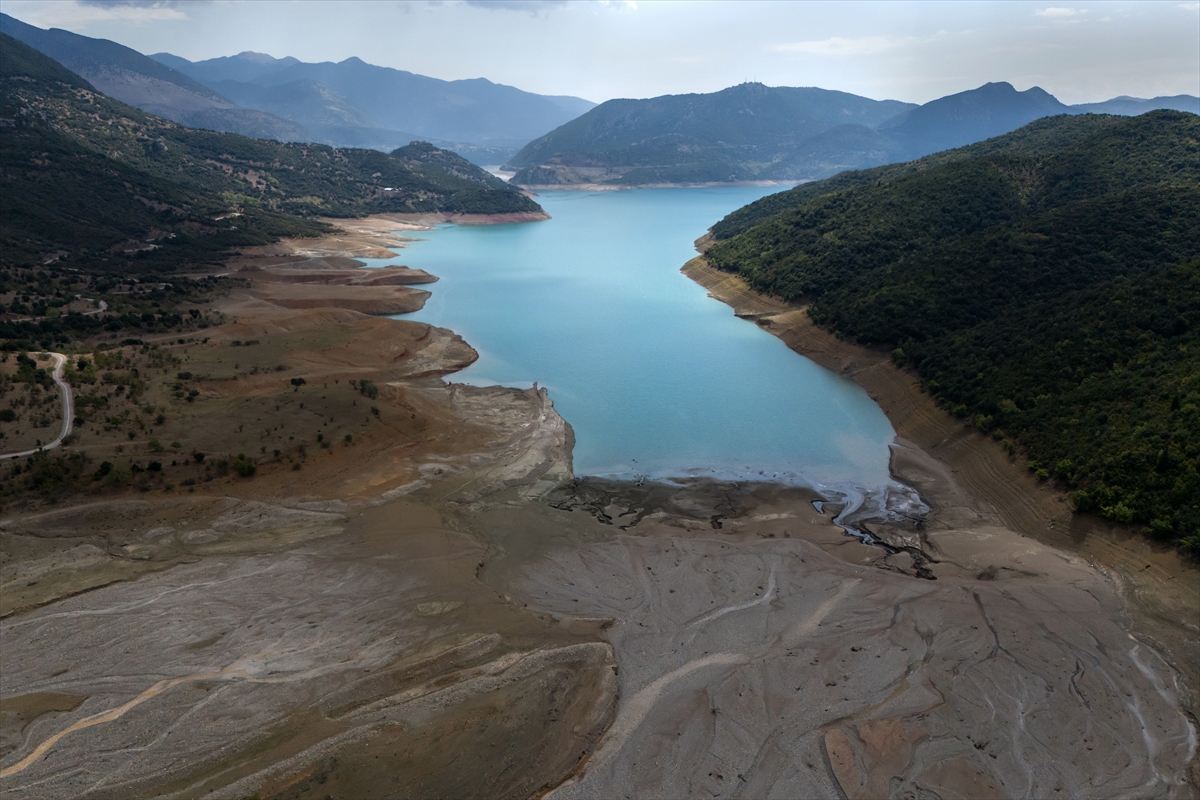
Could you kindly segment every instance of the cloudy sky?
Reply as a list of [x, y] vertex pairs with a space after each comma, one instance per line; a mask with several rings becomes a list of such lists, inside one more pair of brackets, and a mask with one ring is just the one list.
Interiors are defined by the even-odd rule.
[[992, 81], [1008, 81], [1021, 90], [1037, 84], [1067, 103], [1093, 102], [1124, 94], [1145, 97], [1200, 92], [1200, 2], [1027, 3], [1023, 2], [736, 2], [670, 0], [476, 0], [339, 2], [252, 0], [4, 0], [3, 12], [40, 27], [60, 27], [92, 37], [109, 38], [147, 54], [166, 51], [195, 61], [250, 50], [309, 61], [339, 61], [348, 57], [445, 79], [482, 77], [539, 93], [576, 95], [592, 100], [717, 90], [744, 81], [836, 89], [876, 98], [923, 102]]

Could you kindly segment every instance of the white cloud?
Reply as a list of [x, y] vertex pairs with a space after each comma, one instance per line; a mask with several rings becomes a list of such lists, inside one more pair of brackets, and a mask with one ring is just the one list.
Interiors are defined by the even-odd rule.
[[1042, 17], [1053, 19], [1069, 19], [1077, 17], [1087, 13], [1087, 10], [1061, 7], [1050, 7], [1036, 11], [1035, 15]]
[[[572, 4], [569, 0], [463, 0], [464, 5], [492, 10], [498, 10], [524, 12], [536, 17], [555, 8], [565, 7]], [[617, 6], [637, 10], [636, 0], [595, 0], [599, 6]]]
[[114, 22], [140, 25], [163, 21], [188, 20], [187, 16], [178, 3], [170, 2], [127, 0], [123, 2], [103, 2], [99, 0], [80, 0], [76, 2], [57, 2], [36, 4], [19, 18], [26, 23], [42, 28], [61, 27], [76, 30], [92, 23]]
[[77, 0], [79, 5], [110, 9], [122, 7], [149, 8], [174, 8], [182, 4], [177, 0]]
[[501, 10], [525, 12], [535, 16], [539, 13], [555, 7], [566, 6], [566, 0], [465, 0], [465, 5], [492, 10]]
[[1178, 4], [1179, 8], [1190, 11], [1200, 11], [1200, 2], [1192, 2], [1190, 3], [1182, 3]]
[[818, 55], [849, 56], [878, 54], [902, 45], [917, 41], [915, 37], [869, 36], [858, 38], [831, 37], [826, 39], [774, 45], [769, 49], [784, 52], [792, 52]]

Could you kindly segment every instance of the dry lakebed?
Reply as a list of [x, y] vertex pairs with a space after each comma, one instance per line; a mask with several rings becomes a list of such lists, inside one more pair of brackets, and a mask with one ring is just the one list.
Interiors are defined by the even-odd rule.
[[[398, 220], [375, 219], [346, 227], [333, 243], [288, 242], [246, 253], [235, 265], [248, 282], [218, 302], [228, 321], [188, 353], [192, 369], [216, 375], [225, 342], [255, 340], [238, 351], [237, 379], [209, 380], [185, 423], [200, 438], [231, 415], [256, 420], [301, 397], [315, 419], [354, 417], [362, 430], [293, 462], [265, 460], [253, 479], [226, 478], [168, 491], [104, 495], [3, 515], [0, 790], [5, 798], [729, 797], [768, 798], [1196, 797], [1197, 572], [1173, 555], [1071, 515], [1054, 491], [1027, 478], [998, 448], [939, 411], [887, 357], [843, 343], [804, 323], [803, 311], [758, 298], [698, 260], [686, 268], [693, 280], [815, 361], [859, 382], [878, 400], [897, 430], [891, 473], [919, 493], [929, 512], [854, 520], [876, 543], [853, 538], [837, 523], [838, 500], [795, 485], [693, 478], [671, 482], [574, 476], [572, 430], [544, 388], [475, 387], [452, 382], [477, 353], [444, 327], [374, 316], [419, 306], [431, 276], [417, 270], [364, 273], [347, 260], [402, 246]], [[365, 378], [379, 388], [375, 415], [348, 386]]]

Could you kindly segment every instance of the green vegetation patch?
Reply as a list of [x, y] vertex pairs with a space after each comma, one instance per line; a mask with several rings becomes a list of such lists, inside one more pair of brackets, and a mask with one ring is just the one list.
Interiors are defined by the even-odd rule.
[[1157, 111], [1136, 118], [1060, 117], [1040, 121], [1003, 138], [909, 164], [844, 175], [779, 195], [765, 206], [744, 208], [718, 225], [724, 237], [707, 254], [717, 268], [741, 274], [756, 290], [791, 300], [810, 299], [815, 322], [840, 334], [893, 349], [893, 360], [914, 368], [947, 409], [994, 436], [1015, 454], [1015, 442], [1025, 450], [1031, 470], [1068, 488], [1077, 507], [1134, 524], [1200, 557], [1200, 224], [1200, 119], [1191, 114]]
[[338, 149], [316, 144], [288, 144], [184, 127], [111, 100], [53, 61], [10, 37], [0, 35], [0, 138], [0, 264], [30, 266], [54, 256], [121, 273], [216, 261], [233, 248], [272, 241], [282, 236], [316, 235], [330, 228], [306, 216], [354, 217], [383, 212], [513, 213], [541, 211], [531, 198], [451, 153], [428, 146], [403, 148], [392, 155], [372, 150]]

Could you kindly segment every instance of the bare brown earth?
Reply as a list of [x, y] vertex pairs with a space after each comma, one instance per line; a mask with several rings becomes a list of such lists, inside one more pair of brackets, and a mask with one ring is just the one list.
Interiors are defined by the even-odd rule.
[[[129, 347], [126, 365], [140, 367], [139, 403], [155, 401], [140, 427], [87, 426], [75, 449], [117, 465], [88, 495], [66, 504], [29, 505], [0, 517], [3, 559], [0, 563], [0, 711], [0, 789], [5, 797], [186, 796], [372, 797], [395, 792], [425, 796], [529, 796], [559, 782], [590, 750], [611, 719], [616, 694], [615, 665], [599, 624], [570, 628], [506, 601], [475, 577], [490, 548], [439, 510], [447, 494], [462, 502], [501, 492], [519, 501], [570, 480], [571, 433], [543, 391], [457, 386], [440, 378], [474, 361], [476, 353], [449, 330], [377, 318], [341, 308], [290, 309], [266, 300], [257, 279], [220, 302], [227, 324], [181, 342], [163, 339], [150, 358]], [[238, 451], [257, 460], [255, 475], [242, 478], [228, 465]], [[166, 461], [158, 472], [129, 472], [149, 457]], [[355, 288], [384, 293], [396, 287], [385, 284]], [[170, 388], [179, 384], [199, 390], [194, 397]], [[346, 266], [326, 259], [322, 273]]]
[[[1118, 574], [1081, 553], [1017, 534], [961, 484], [946, 463], [916, 447], [897, 447], [893, 467], [936, 508], [927, 521], [875, 523], [877, 534], [912, 549], [891, 551], [847, 537], [802, 487], [689, 480], [675, 485], [572, 479], [573, 434], [544, 391], [469, 387], [445, 381], [476, 354], [450, 331], [333, 308], [289, 309], [265, 300], [251, 270], [251, 284], [220, 301], [226, 324], [206, 331], [208, 341], [161, 342], [156, 361], [140, 367], [165, 421], [116, 431], [90, 424], [76, 447], [98, 460], [146, 459], [151, 435], [165, 445], [162, 471], [103, 481], [70, 503], [26, 506], [0, 516], [0, 790], [5, 798], [122, 797], [784, 797], [1189, 797], [1185, 766], [1195, 753], [1195, 730], [1181, 710], [1188, 689], [1153, 642], [1131, 638]], [[314, 273], [346, 267], [333, 247], [300, 240], [239, 265], [287, 271], [303, 259], [324, 259]], [[223, 455], [241, 452], [258, 460], [250, 478], [216, 466]], [[189, 401], [170, 394], [180, 370], [198, 393]], [[347, 248], [381, 246], [371, 231]]]
[[[46, 390], [34, 383], [24, 384], [0, 380], [0, 403], [14, 412], [14, 420], [3, 425], [0, 431], [0, 452], [17, 452], [35, 448], [53, 440], [62, 428], [62, 402], [56, 389]], [[0, 375], [11, 376], [16, 373], [18, 366], [14, 353], [0, 354]], [[52, 373], [55, 361], [46, 353], [35, 353], [30, 356], [37, 362], [37, 366]]]
[[370, 286], [317, 284], [306, 282], [282, 282], [270, 280], [272, 276], [256, 276], [254, 281], [255, 295], [273, 304], [287, 308], [344, 308], [372, 315], [384, 315], [408, 313], [421, 309], [431, 293], [402, 286]]

